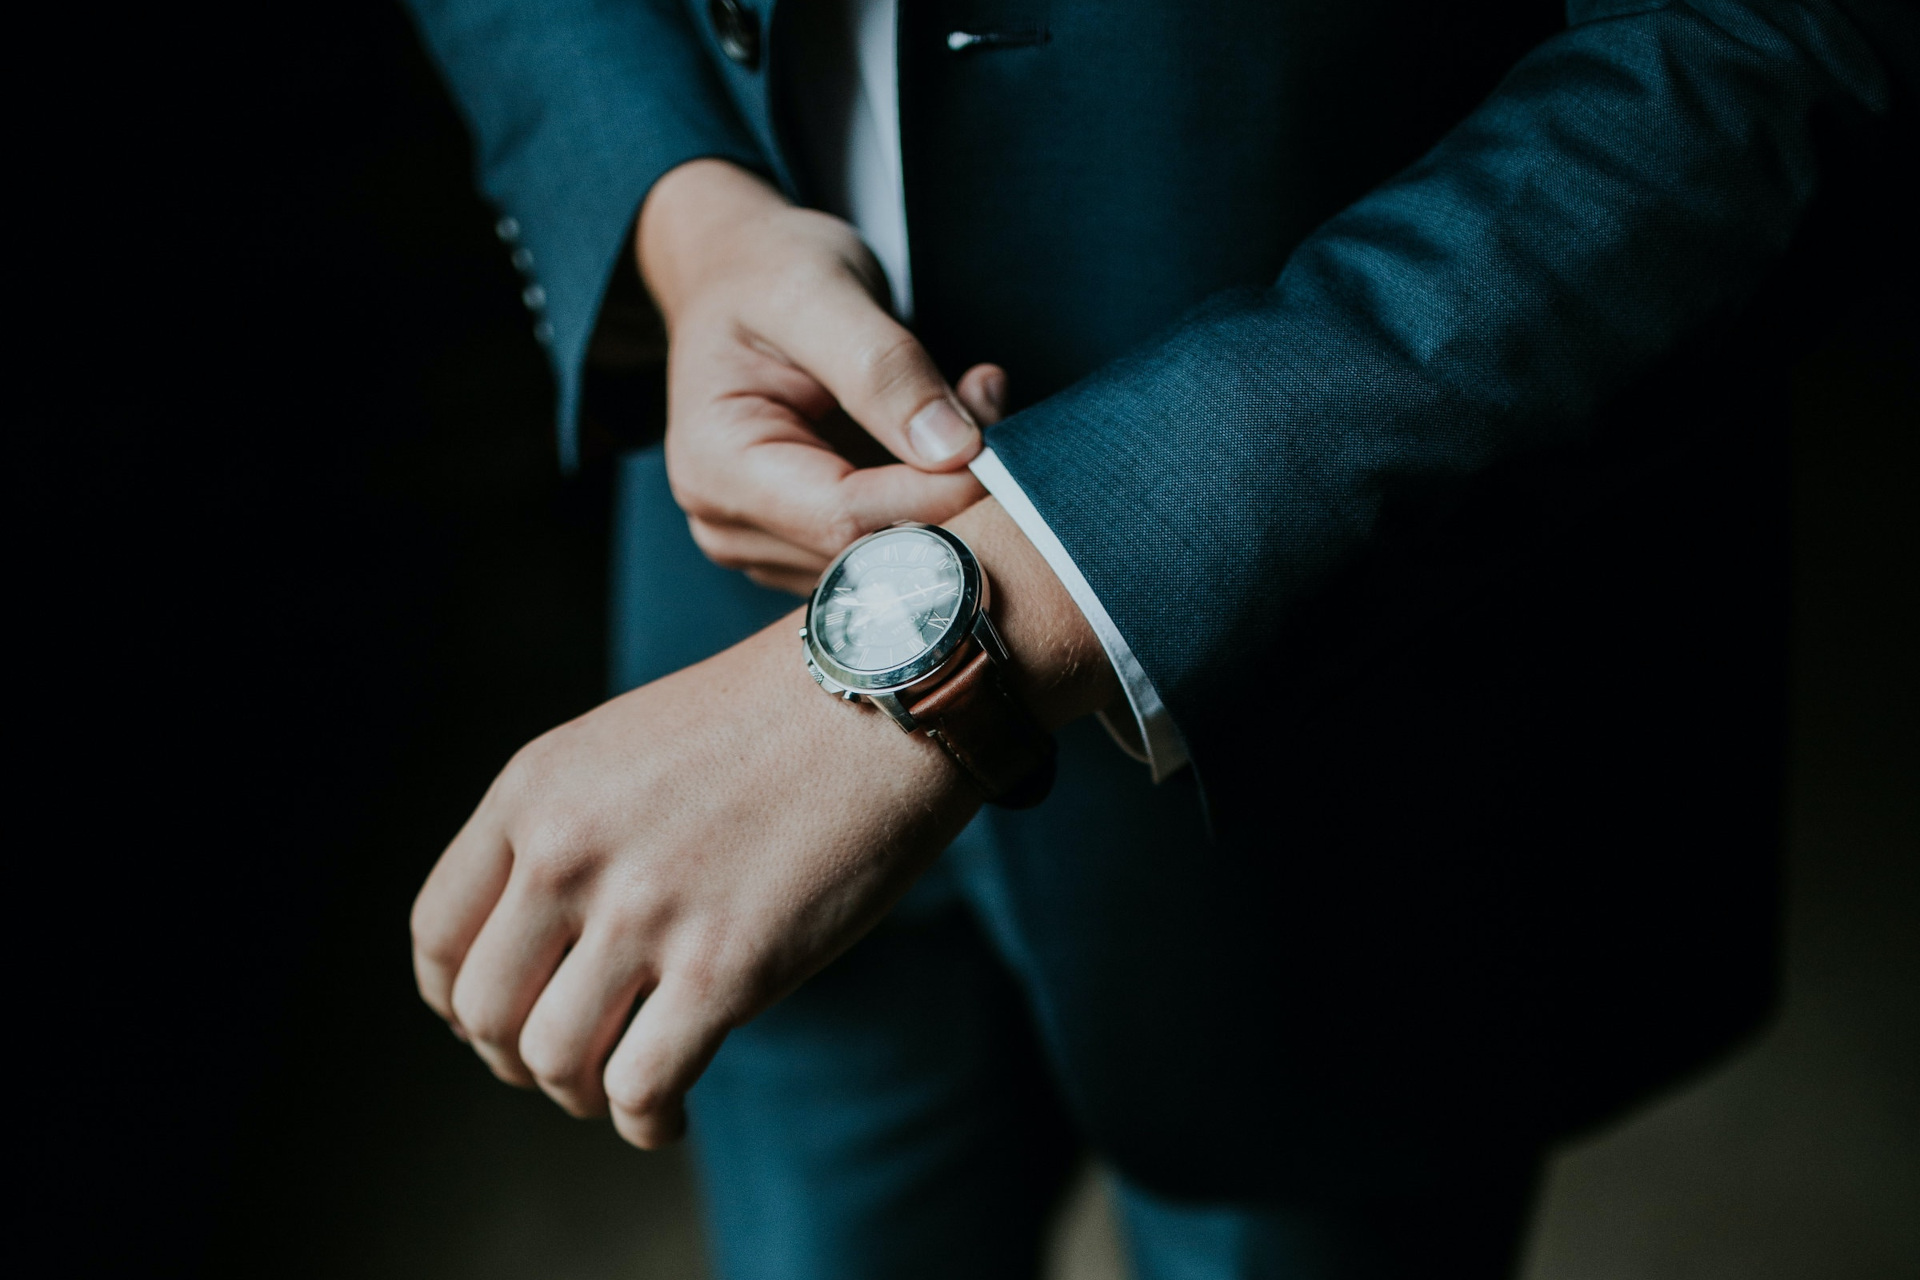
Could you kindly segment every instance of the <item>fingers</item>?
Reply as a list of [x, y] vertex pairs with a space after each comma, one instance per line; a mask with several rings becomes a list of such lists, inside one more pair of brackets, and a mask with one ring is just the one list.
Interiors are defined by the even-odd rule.
[[969, 470], [947, 475], [930, 476], [901, 465], [850, 471], [838, 483], [838, 502], [853, 522], [852, 534], [832, 549], [835, 555], [857, 537], [906, 519], [942, 524], [987, 496], [984, 488]]
[[1007, 373], [1000, 366], [984, 363], [973, 366], [964, 373], [954, 389], [961, 401], [983, 427], [995, 425], [1004, 418], [1008, 387]]
[[454, 1009], [454, 983], [470, 948], [506, 886], [512, 867], [511, 849], [484, 801], [479, 811], [465, 825], [436, 864], [415, 900], [410, 920], [416, 981], [422, 998], [460, 1034], [465, 1035]]
[[728, 1029], [723, 1002], [716, 1000], [708, 984], [687, 977], [684, 970], [670, 970], [642, 1005], [608, 1064], [603, 1082], [616, 1129], [633, 1145], [650, 1149], [674, 1142], [685, 1130], [684, 1096], [717, 1050]]
[[579, 943], [569, 953], [530, 1011], [519, 1039], [519, 1057], [543, 1091], [576, 1117], [602, 1114], [607, 1106], [603, 1080], [603, 1066], [650, 974], [642, 958], [646, 940], [631, 929], [591, 925]]
[[530, 1088], [536, 1081], [518, 1054], [522, 1028], [541, 991], [548, 983], [577, 932], [560, 899], [524, 859], [519, 874], [513, 877], [470, 948], [454, 982], [452, 1002], [457, 1020], [469, 1037], [475, 1050], [502, 1081]]
[[810, 576], [792, 572], [749, 568], [743, 571], [750, 581], [765, 588], [782, 591], [804, 599], [810, 596], [818, 580], [817, 574]]
[[[938, 523], [951, 519], [986, 495], [964, 466], [980, 449], [979, 422], [996, 422], [1004, 412], [1007, 376], [997, 365], [976, 365], [951, 392], [919, 342], [880, 307], [852, 272], [807, 274], [805, 287], [774, 288], [749, 308], [738, 327], [697, 326], [679, 339], [672, 369], [674, 393], [667, 443], [668, 478], [697, 544], [711, 560], [769, 586], [804, 596], [830, 559], [858, 537], [906, 519]], [[856, 466], [859, 450], [827, 443], [837, 423], [840, 436], [877, 442], [909, 465]]]
[[725, 568], [796, 575], [805, 578], [816, 578], [831, 558], [749, 525], [709, 520], [690, 516], [687, 523], [694, 542], [711, 561]]
[[[693, 534], [710, 556], [731, 567], [796, 572], [811, 568], [815, 573], [856, 538], [904, 519], [940, 523], [984, 497], [984, 491], [969, 471], [931, 475], [902, 464], [858, 469], [817, 443], [771, 437], [745, 445], [725, 460], [697, 444], [684, 455], [668, 457], [670, 470], [680, 467], [676, 496], [690, 516], [703, 524]], [[717, 526], [758, 531], [774, 540], [766, 543], [719, 533]]]
[[912, 333], [891, 317], [850, 273], [810, 281], [810, 289], [785, 292], [770, 299], [761, 321], [765, 337], [797, 366], [815, 376], [848, 414], [901, 461], [927, 471], [956, 471], [980, 451], [981, 439], [977, 422], [949, 388], [931, 358]]

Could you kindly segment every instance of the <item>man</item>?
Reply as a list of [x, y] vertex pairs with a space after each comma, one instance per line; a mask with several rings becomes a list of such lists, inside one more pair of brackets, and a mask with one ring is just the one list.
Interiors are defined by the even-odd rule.
[[498, 1074], [654, 1147], [692, 1126], [726, 1276], [1000, 1275], [1032, 1270], [1045, 1211], [1081, 1142], [1109, 1159], [1141, 1276], [1497, 1274], [1510, 1265], [1543, 1147], [1723, 1051], [1768, 1004], [1783, 723], [1783, 447], [1778, 319], [1820, 180], [1818, 130], [1869, 131], [1901, 102], [1913, 15], [1869, 0], [1706, 0], [1469, 6], [884, 3], [568, 0], [528, 13], [497, 0], [416, 0], [423, 28], [473, 119], [482, 168], [554, 352], [567, 450], [600, 300], [635, 266], [669, 333], [666, 441], [620, 461], [615, 656], [625, 695], [532, 743], [505, 769], [423, 888], [413, 919], [421, 992]]

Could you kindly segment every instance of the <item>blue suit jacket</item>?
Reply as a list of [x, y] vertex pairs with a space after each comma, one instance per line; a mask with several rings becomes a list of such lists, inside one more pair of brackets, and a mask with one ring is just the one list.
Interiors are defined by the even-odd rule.
[[[1017, 411], [988, 437], [1085, 573], [1186, 734], [1222, 843], [1272, 944], [1245, 971], [1321, 975], [1283, 998], [1294, 1042], [1337, 1033], [1344, 1063], [1401, 1061], [1412, 1043], [1475, 1044], [1486, 1052], [1429, 1062], [1428, 1114], [1503, 1107], [1548, 1130], [1579, 1123], [1717, 1049], [1757, 1017], [1768, 999], [1784, 718], [1784, 449], [1781, 336], [1799, 230], [1823, 180], [1821, 138], [1901, 114], [1914, 86], [1915, 13], [1897, 0], [1542, 0], [902, 1], [900, 111], [918, 331], [945, 368], [993, 359], [1010, 369]], [[519, 223], [544, 295], [570, 459], [586, 349], [638, 206], [656, 177], [696, 156], [725, 156], [808, 195], [786, 128], [782, 13], [754, 0], [764, 54], [750, 67], [725, 56], [701, 0], [410, 0], [473, 125], [484, 188]], [[1139, 957], [1075, 943], [1057, 948], [1066, 985], [1162, 981]], [[945, 32], [1039, 27], [1045, 43], [952, 53]], [[1244, 997], [1179, 999], [1198, 1029], [1232, 1024]], [[1376, 1081], [1319, 1081], [1379, 1100], [1409, 1093], [1385, 1066]], [[1079, 822], [1070, 799], [1032, 819], [1032, 839]], [[1109, 1101], [1140, 1135], [1137, 1091]], [[1141, 1041], [1116, 1017], [1113, 1062]], [[1160, 1136], [1171, 1152], [1195, 1132], [1190, 1117]]]
[[[1821, 107], [1884, 113], [1894, 94], [1887, 67], [1845, 5], [1818, 0], [1574, 0], [1566, 17], [1537, 0], [1446, 6], [1373, 3], [1019, 4], [904, 4], [900, 107], [920, 330], [942, 362], [1001, 361], [1028, 409], [992, 432], [992, 443], [1058, 532], [1173, 708], [1209, 781], [1216, 712], [1307, 599], [1375, 540], [1398, 501], [1460, 491], [1507, 460], [1593, 441], [1598, 412], [1686, 340], [1748, 301], [1789, 244], [1819, 180], [1813, 123]], [[783, 135], [779, 12], [754, 0], [769, 53], [747, 68], [723, 56], [699, 0], [557, 0], [531, 9], [502, 0], [413, 0], [428, 37], [472, 116], [485, 189], [522, 223], [551, 322], [565, 454], [572, 458], [584, 351], [638, 204], [659, 174], [698, 155], [729, 157], [807, 194]], [[1050, 40], [1038, 46], [953, 55], [939, 38], [950, 28], [1031, 27], [1040, 9]], [[1910, 12], [1872, 11], [1883, 46], [1912, 38]]]

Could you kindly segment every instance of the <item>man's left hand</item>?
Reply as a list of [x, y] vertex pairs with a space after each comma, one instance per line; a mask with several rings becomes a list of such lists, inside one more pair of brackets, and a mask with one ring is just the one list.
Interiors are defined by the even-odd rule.
[[[621, 1134], [643, 1148], [673, 1141], [684, 1127], [683, 1098], [727, 1033], [813, 974], [874, 924], [971, 817], [980, 802], [956, 767], [924, 735], [904, 735], [884, 713], [825, 696], [804, 671], [796, 614], [707, 661], [633, 691], [538, 739], [515, 755], [431, 873], [413, 908], [414, 963], [421, 993], [504, 1081], [541, 1088], [576, 1116], [611, 1112]], [[995, 578], [996, 620], [1014, 656], [1014, 687], [1049, 728], [1105, 704], [1118, 687], [1090, 629], [1045, 562], [990, 499], [951, 522]]]

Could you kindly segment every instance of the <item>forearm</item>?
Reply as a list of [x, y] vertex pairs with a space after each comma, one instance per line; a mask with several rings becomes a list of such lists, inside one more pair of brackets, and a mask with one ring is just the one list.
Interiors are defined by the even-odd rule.
[[1368, 549], [1395, 504], [1443, 503], [1510, 458], [1579, 444], [1597, 408], [1693, 334], [1739, 307], [1786, 248], [1812, 192], [1816, 170], [1812, 113], [1822, 102], [1882, 103], [1876, 65], [1839, 30], [1820, 48], [1821, 30], [1789, 37], [1738, 5], [1747, 25], [1734, 34], [1685, 4], [1569, 31], [1530, 55], [1481, 109], [1412, 169], [1334, 219], [1299, 247], [1273, 289], [1222, 295], [1163, 340], [992, 430], [988, 441], [1087, 577], [1186, 732], [1197, 759], [1232, 729], [1249, 657], [1277, 645], [1306, 602]]

